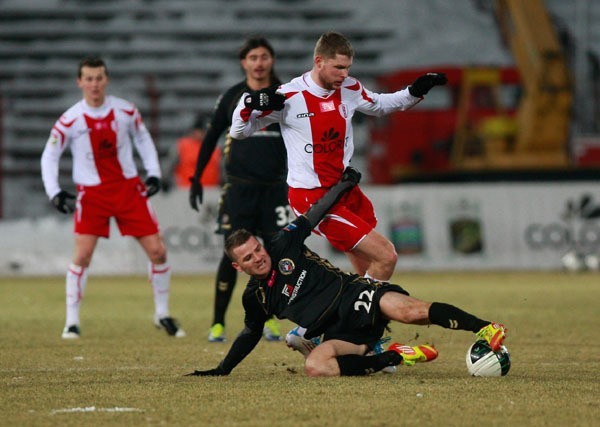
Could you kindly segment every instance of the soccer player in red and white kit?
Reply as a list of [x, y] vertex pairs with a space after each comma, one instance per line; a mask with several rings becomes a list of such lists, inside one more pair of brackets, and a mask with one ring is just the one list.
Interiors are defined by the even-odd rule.
[[[170, 336], [181, 337], [186, 335], [169, 313], [169, 299], [171, 271], [167, 259], [166, 247], [160, 235], [157, 221], [148, 198], [159, 191], [161, 173], [156, 148], [137, 108], [125, 100], [105, 94], [109, 80], [107, 67], [101, 58], [89, 57], [79, 63], [77, 83], [84, 97], [64, 113], [53, 126], [41, 158], [42, 177], [46, 193], [55, 207], [64, 214], [74, 213], [75, 251], [66, 276], [66, 321], [62, 336], [63, 340], [80, 338], [80, 305], [87, 282], [88, 269], [99, 237], [109, 238], [109, 218], [114, 217], [122, 235], [130, 235], [137, 239], [150, 260], [149, 275], [154, 292], [155, 312], [154, 322], [156, 326], [165, 330]], [[59, 187], [59, 160], [68, 146], [71, 150], [73, 162], [72, 176], [77, 188], [77, 197]], [[141, 157], [147, 176], [144, 184], [139, 177], [133, 156], [133, 146]]]
[[[417, 104], [433, 86], [446, 84], [445, 74], [429, 73], [419, 77], [411, 86], [393, 93], [381, 94], [371, 92], [357, 80], [349, 76], [349, 70], [353, 62], [354, 50], [349, 41], [340, 33], [328, 32], [319, 37], [314, 50], [314, 64], [313, 69], [274, 90], [266, 89], [243, 96], [233, 115], [230, 135], [236, 139], [242, 139], [272, 123], [278, 122], [287, 149], [289, 198], [290, 205], [297, 215], [304, 213], [336, 183], [341, 179], [343, 172], [350, 162], [354, 151], [352, 117], [356, 111], [371, 115], [382, 115], [407, 109]], [[346, 253], [356, 273], [375, 280], [388, 281], [392, 275], [398, 258], [393, 244], [374, 229], [377, 221], [371, 202], [357, 185], [337, 203], [315, 229], [316, 233], [322, 235], [336, 248]]]

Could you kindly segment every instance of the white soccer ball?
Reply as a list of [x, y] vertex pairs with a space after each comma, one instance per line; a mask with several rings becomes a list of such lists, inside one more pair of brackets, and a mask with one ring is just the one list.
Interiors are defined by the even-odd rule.
[[600, 258], [598, 255], [594, 254], [587, 254], [584, 258], [584, 263], [586, 268], [590, 271], [599, 271], [600, 269]]
[[505, 346], [501, 346], [501, 349], [495, 352], [491, 349], [488, 343], [484, 340], [478, 340], [469, 347], [466, 356], [466, 363], [468, 371], [472, 376], [491, 377], [504, 376], [510, 371], [511, 363], [510, 354]]
[[569, 251], [563, 255], [561, 259], [563, 267], [568, 271], [573, 272], [578, 272], [582, 271], [586, 269], [586, 265], [582, 256], [575, 251]]

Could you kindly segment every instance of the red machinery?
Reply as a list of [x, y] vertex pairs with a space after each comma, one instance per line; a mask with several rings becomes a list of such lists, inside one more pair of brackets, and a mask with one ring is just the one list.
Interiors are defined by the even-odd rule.
[[514, 122], [520, 89], [519, 72], [514, 68], [485, 68], [429, 67], [425, 69], [402, 70], [378, 78], [376, 91], [390, 92], [406, 87], [420, 75], [427, 72], [444, 72], [448, 79], [447, 85], [433, 88], [421, 103], [407, 111], [394, 113], [382, 118], [369, 118], [370, 140], [368, 159], [372, 183], [392, 183], [408, 175], [443, 172], [453, 169], [458, 146], [461, 152], [468, 153], [486, 149], [478, 140], [496, 138], [508, 139], [514, 132]]

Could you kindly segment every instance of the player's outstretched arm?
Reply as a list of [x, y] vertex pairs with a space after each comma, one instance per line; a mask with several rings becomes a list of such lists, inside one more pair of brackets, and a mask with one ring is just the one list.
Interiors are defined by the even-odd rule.
[[245, 327], [243, 331], [239, 334], [226, 356], [219, 364], [216, 368], [201, 371], [196, 370], [184, 376], [224, 376], [229, 374], [255, 347], [262, 337], [262, 329], [255, 331], [247, 327]]
[[434, 86], [445, 85], [447, 82], [447, 76], [443, 73], [428, 73], [418, 77], [408, 88], [409, 91], [412, 96], [419, 98], [428, 93]]
[[357, 170], [350, 166], [345, 169], [341, 179], [338, 183], [329, 189], [325, 195], [314, 204], [311, 207], [304, 215], [309, 221], [312, 229], [323, 219], [323, 218], [327, 213], [343, 195], [359, 183], [361, 178], [361, 173]]

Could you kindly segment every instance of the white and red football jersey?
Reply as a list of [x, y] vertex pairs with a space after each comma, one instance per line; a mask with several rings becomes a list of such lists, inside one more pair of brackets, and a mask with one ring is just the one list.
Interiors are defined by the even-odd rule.
[[285, 108], [280, 111], [263, 111], [251, 110], [244, 105], [244, 96], [242, 96], [232, 118], [230, 134], [234, 139], [242, 139], [274, 122], [279, 122], [288, 155], [288, 169], [287, 182], [290, 187], [307, 189], [332, 186], [340, 180], [344, 169], [348, 166], [354, 151], [353, 133], [351, 121], [355, 111], [378, 116], [401, 110], [405, 110], [417, 104], [421, 99], [411, 96], [407, 89], [387, 94], [374, 93], [364, 88], [358, 80], [347, 77], [339, 90], [326, 90], [316, 84], [308, 72], [279, 87], [278, 91], [286, 96]]
[[137, 108], [129, 102], [113, 96], [107, 96], [103, 105], [97, 108], [89, 106], [83, 99], [67, 110], [53, 126], [41, 158], [42, 177], [46, 193], [50, 199], [60, 191], [58, 178], [59, 172], [59, 160], [66, 148], [70, 147], [73, 161], [72, 172], [73, 181], [78, 185], [91, 186], [132, 178], [138, 175], [133, 155], [133, 145], [140, 156], [148, 176], [162, 177], [156, 149], [150, 134], [144, 124]]

